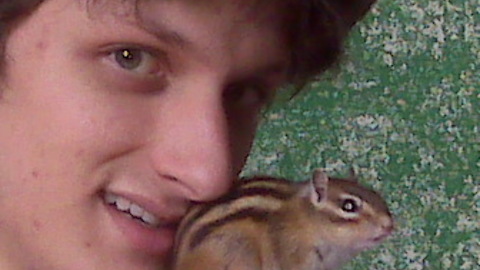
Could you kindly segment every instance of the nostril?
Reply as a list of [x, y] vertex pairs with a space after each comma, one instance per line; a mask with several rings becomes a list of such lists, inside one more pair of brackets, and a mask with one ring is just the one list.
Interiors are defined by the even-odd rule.
[[168, 181], [175, 182], [179, 182], [179, 179], [177, 177], [170, 175], [164, 174], [160, 174], [160, 177]]
[[218, 173], [200, 170], [189, 170], [189, 173], [157, 173], [158, 177], [164, 181], [169, 182], [180, 188], [186, 199], [196, 202], [202, 202], [214, 200], [223, 195], [229, 190], [233, 182], [227, 173]]

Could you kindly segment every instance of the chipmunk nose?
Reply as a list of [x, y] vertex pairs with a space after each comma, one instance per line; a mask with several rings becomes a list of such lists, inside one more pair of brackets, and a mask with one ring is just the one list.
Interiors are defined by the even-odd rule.
[[395, 227], [394, 221], [392, 217], [389, 215], [382, 217], [380, 220], [381, 227], [384, 232], [388, 234], [390, 234], [394, 231]]

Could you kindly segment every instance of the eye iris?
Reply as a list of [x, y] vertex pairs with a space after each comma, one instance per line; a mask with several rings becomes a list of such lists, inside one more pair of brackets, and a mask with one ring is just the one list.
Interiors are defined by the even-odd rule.
[[121, 67], [129, 70], [137, 68], [140, 64], [142, 60], [142, 57], [138, 50], [130, 49], [123, 49], [118, 51], [117, 51], [115, 55], [115, 58], [117, 62]]
[[351, 213], [359, 211], [358, 210], [358, 206], [354, 200], [348, 199], [343, 202], [342, 209], [343, 211]]

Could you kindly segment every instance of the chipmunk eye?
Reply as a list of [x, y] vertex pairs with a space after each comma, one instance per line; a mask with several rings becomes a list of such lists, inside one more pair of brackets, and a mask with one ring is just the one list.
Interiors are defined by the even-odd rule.
[[360, 207], [356, 201], [352, 199], [345, 199], [342, 204], [342, 210], [349, 213], [354, 213], [359, 211]]

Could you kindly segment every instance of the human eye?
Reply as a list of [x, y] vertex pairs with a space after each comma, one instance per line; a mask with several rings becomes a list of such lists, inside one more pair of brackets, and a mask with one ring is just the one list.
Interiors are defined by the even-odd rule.
[[109, 60], [117, 67], [121, 69], [137, 75], [153, 76], [158, 75], [162, 75], [164, 71], [166, 64], [160, 53], [145, 49], [141, 48], [132, 47], [124, 46], [126, 47], [115, 48], [108, 52], [108, 56]]

